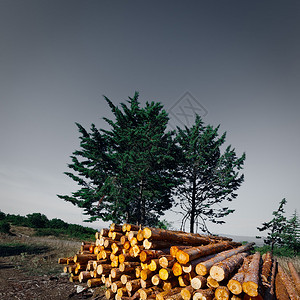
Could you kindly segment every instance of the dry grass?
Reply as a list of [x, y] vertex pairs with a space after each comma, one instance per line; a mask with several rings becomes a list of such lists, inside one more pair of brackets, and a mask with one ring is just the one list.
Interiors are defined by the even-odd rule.
[[[79, 241], [64, 239], [59, 239], [53, 236], [47, 237], [41, 237], [33, 236], [34, 230], [30, 229], [30, 228], [14, 227], [13, 231], [15, 235], [0, 234], [0, 243], [2, 248], [9, 247], [12, 249], [20, 249], [24, 248], [24, 252], [19, 253], [16, 255], [6, 255], [0, 260], [4, 260], [7, 263], [11, 264], [24, 271], [33, 275], [56, 274], [60, 274], [62, 271], [62, 266], [57, 263], [59, 257], [68, 257], [73, 256], [80, 248], [81, 242]], [[33, 253], [28, 251], [25, 249], [33, 249]], [[39, 248], [44, 248], [44, 251], [38, 251]], [[37, 250], [35, 254], [34, 252], [35, 246]]]
[[294, 266], [298, 273], [300, 273], [300, 257], [298, 256], [292, 258], [286, 257], [276, 257], [277, 260], [281, 267], [289, 274], [288, 262], [292, 262]]

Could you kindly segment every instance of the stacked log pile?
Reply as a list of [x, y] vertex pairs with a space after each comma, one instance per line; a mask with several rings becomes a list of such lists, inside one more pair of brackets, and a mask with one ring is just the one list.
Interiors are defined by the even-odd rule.
[[79, 252], [72, 257], [59, 259], [59, 263], [65, 265], [63, 271], [70, 274], [70, 281], [84, 283], [88, 288], [106, 287], [105, 295], [107, 299], [179, 299], [205, 299], [209, 300], [220, 299], [300, 299], [299, 275], [292, 264], [289, 264], [291, 278], [278, 264], [269, 252], [261, 258], [260, 252], [250, 255], [254, 243], [243, 245], [233, 242], [230, 238], [187, 233], [183, 232], [144, 227], [143, 229], [136, 225], [127, 224], [121, 225], [112, 223], [109, 229], [103, 229], [95, 234], [96, 239], [94, 243], [83, 243]]

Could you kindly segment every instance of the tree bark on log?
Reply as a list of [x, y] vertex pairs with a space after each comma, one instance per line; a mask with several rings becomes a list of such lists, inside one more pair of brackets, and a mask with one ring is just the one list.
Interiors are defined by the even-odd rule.
[[182, 289], [181, 292], [182, 298], [185, 300], [189, 300], [191, 299], [194, 292], [194, 288], [190, 285], [191, 286], [188, 286]]
[[283, 283], [279, 274], [277, 272], [275, 280], [275, 291], [276, 299], [279, 300], [290, 300], [290, 298], [286, 289], [286, 288]]
[[299, 274], [296, 270], [292, 262], [288, 262], [288, 266], [291, 274], [291, 276], [293, 280], [295, 288], [298, 293], [299, 297], [300, 295], [300, 278]]
[[214, 298], [214, 291], [211, 289], [200, 289], [195, 292], [193, 296], [193, 300], [213, 300]]
[[208, 244], [210, 243], [210, 239], [206, 237], [203, 237], [181, 232], [176, 232], [168, 230], [161, 229], [155, 228], [149, 228], [147, 227], [143, 229], [143, 235], [145, 239], [158, 240], [163, 241], [167, 241], [181, 244], [194, 245], [199, 245]]
[[198, 290], [196, 289], [201, 289], [205, 288], [205, 287], [207, 283], [207, 278], [206, 278], [203, 276], [199, 275], [197, 276], [193, 278], [192, 277], [191, 284], [192, 288]]
[[179, 263], [184, 264], [185, 264], [200, 257], [207, 256], [230, 248], [230, 245], [226, 242], [222, 242], [220, 243], [215, 244], [211, 244], [204, 246], [194, 247], [183, 250], [179, 250], [176, 254], [176, 258]]
[[291, 300], [299, 300], [300, 298], [297, 293], [292, 283], [290, 278], [289, 277], [280, 265], [278, 265], [278, 273], [286, 289]]
[[258, 296], [259, 280], [260, 280], [259, 276], [261, 256], [259, 252], [256, 252], [253, 256], [253, 257], [245, 274], [244, 281], [242, 285], [243, 289], [243, 291], [247, 294], [252, 297], [254, 297]]
[[269, 283], [269, 278], [271, 271], [273, 262], [272, 258], [273, 259], [272, 253], [269, 251], [264, 255], [262, 268], [261, 272], [261, 276], [263, 283]]
[[275, 297], [275, 281], [277, 269], [277, 261], [275, 258], [273, 261], [271, 273], [270, 282], [269, 286], [265, 287], [265, 291], [264, 298], [266, 300], [273, 300]]
[[200, 275], [204, 276], [205, 275], [209, 272], [211, 267], [215, 264], [231, 256], [239, 253], [248, 251], [249, 250], [253, 247], [254, 243], [251, 243], [232, 249], [225, 251], [219, 253], [212, 258], [206, 261], [197, 264], [195, 269], [197, 274]]
[[230, 256], [229, 258], [225, 259], [222, 261], [213, 265], [210, 270], [210, 275], [211, 277], [219, 282], [228, 278], [231, 273], [241, 265], [244, 259], [247, 255], [247, 253], [242, 252], [244, 253], [239, 253], [235, 255]]

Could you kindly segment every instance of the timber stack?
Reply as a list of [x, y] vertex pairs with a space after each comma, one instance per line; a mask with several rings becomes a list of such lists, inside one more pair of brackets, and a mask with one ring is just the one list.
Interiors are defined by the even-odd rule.
[[112, 223], [109, 229], [103, 229], [95, 234], [95, 242], [91, 243], [83, 242], [79, 251], [72, 257], [60, 258], [58, 263], [64, 265], [64, 272], [69, 273], [71, 282], [79, 282], [96, 291], [105, 287], [105, 298], [110, 299], [156, 299], [160, 300], [167, 299], [181, 300], [192, 299], [196, 300], [259, 299], [300, 300], [300, 276], [290, 262], [289, 267], [291, 276], [280, 267], [270, 252], [261, 257], [259, 252], [249, 254], [255, 243], [242, 244], [233, 242], [230, 238], [189, 233], [148, 227], [142, 228], [137, 225], [125, 224], [123, 225]]

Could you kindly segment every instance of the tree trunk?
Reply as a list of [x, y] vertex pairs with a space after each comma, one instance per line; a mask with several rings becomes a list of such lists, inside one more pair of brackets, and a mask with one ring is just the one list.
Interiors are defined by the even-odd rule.
[[191, 209], [190, 228], [190, 233], [194, 233], [195, 216], [196, 204], [196, 177], [197, 176], [193, 175], [192, 188]]

